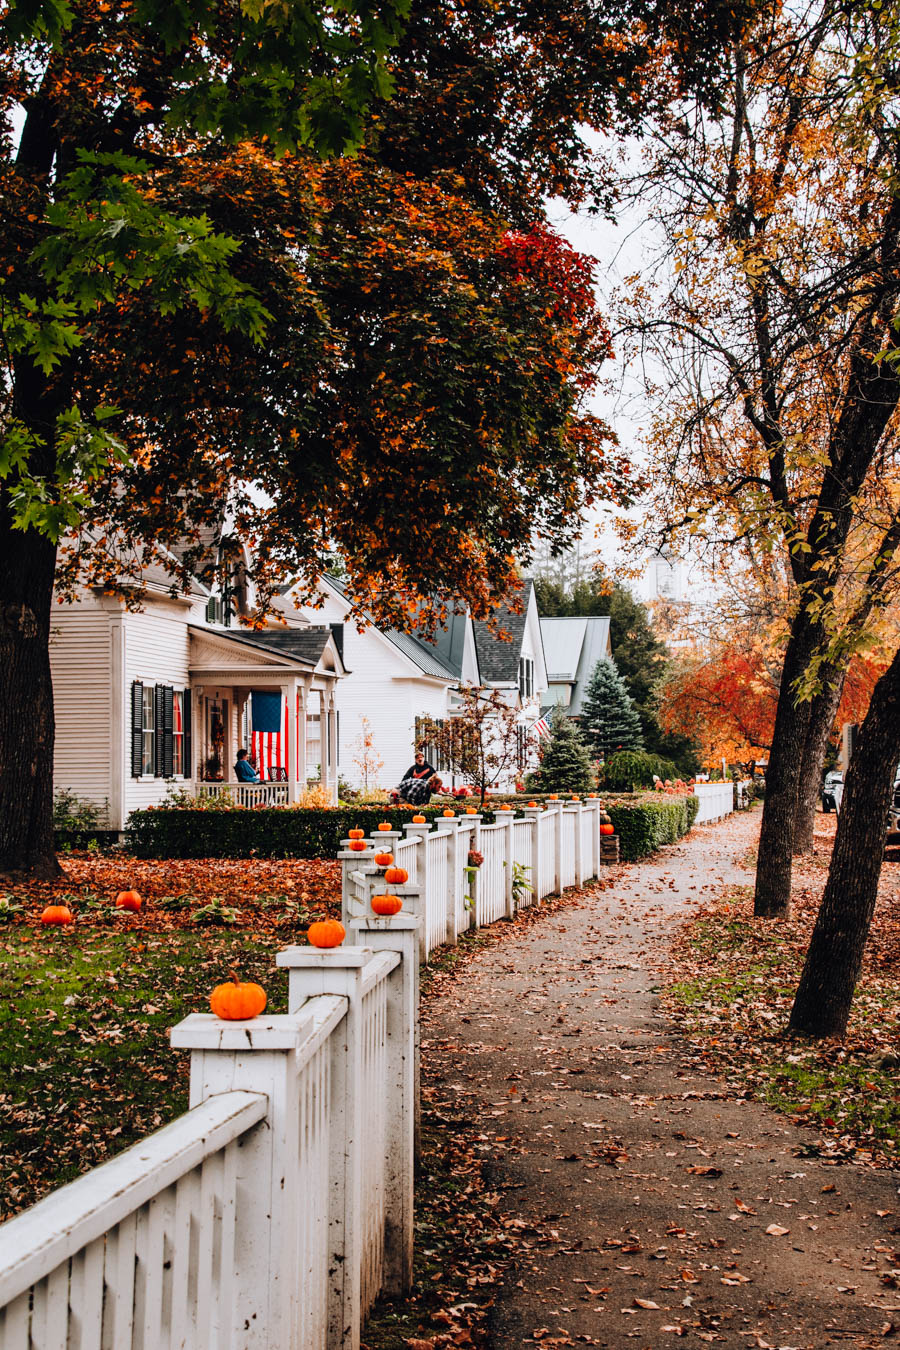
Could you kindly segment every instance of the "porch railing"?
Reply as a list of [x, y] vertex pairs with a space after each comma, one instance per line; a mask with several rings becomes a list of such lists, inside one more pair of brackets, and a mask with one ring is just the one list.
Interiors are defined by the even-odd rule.
[[289, 786], [287, 782], [255, 783], [233, 783], [223, 782], [209, 783], [203, 782], [196, 785], [196, 797], [220, 798], [226, 797], [234, 803], [244, 807], [287, 805], [289, 801]]

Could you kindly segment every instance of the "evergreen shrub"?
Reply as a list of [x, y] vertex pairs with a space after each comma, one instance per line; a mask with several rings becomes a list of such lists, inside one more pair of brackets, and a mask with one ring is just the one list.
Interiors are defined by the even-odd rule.
[[652, 854], [664, 845], [676, 842], [688, 832], [696, 818], [700, 800], [692, 795], [672, 798], [641, 797], [631, 802], [618, 801], [606, 803], [606, 808], [620, 841], [620, 856], [623, 861], [634, 861]]
[[674, 781], [679, 775], [675, 764], [671, 761], [647, 752], [622, 750], [611, 755], [602, 767], [600, 773], [601, 785], [612, 791], [633, 791], [643, 788], [652, 789], [654, 784], [654, 775], [661, 779]]

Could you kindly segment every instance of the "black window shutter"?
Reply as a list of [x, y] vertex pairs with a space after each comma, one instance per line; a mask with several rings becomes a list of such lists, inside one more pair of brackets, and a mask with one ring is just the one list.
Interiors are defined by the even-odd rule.
[[162, 686], [162, 710], [163, 714], [161, 724], [158, 723], [158, 739], [160, 743], [161, 763], [160, 772], [163, 777], [170, 778], [174, 772], [174, 690], [168, 686]]
[[192, 714], [191, 689], [184, 689], [182, 700], [182, 717], [183, 737], [182, 760], [182, 774], [187, 778], [192, 776], [191, 724]]
[[131, 693], [131, 773], [133, 777], [140, 777], [142, 769], [143, 706], [143, 685], [139, 682], [133, 682]]

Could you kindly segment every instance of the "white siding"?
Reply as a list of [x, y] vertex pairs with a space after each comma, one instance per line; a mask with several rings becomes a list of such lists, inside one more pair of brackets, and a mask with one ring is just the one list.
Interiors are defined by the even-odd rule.
[[112, 702], [111, 671], [111, 620], [114, 616], [89, 596], [75, 605], [55, 606], [51, 626], [50, 654], [56, 727], [54, 759], [54, 788], [67, 790], [100, 806], [110, 803], [113, 797], [112, 762], [109, 749]]
[[124, 678], [120, 696], [124, 730], [120, 753], [120, 770], [124, 784], [124, 817], [136, 809], [161, 802], [165, 798], [166, 784], [162, 778], [134, 778], [131, 774], [131, 686], [136, 680], [146, 685], [166, 684], [176, 689], [189, 688], [189, 642], [188, 623], [197, 621], [185, 605], [148, 602], [143, 612], [124, 614]]

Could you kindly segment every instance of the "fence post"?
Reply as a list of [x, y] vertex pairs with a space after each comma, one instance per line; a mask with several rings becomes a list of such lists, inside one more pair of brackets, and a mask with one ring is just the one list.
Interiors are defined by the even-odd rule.
[[411, 1288], [413, 1276], [414, 1202], [414, 1169], [420, 1146], [419, 991], [418, 929], [423, 925], [421, 915], [401, 913], [390, 917], [371, 916], [354, 920], [350, 932], [350, 940], [375, 950], [400, 951], [401, 962], [388, 978], [387, 1034], [388, 1038], [388, 1060], [384, 1090], [390, 1101], [386, 1146], [385, 1291], [391, 1294], [404, 1294]]
[[582, 825], [583, 806], [580, 800], [571, 804], [570, 810], [574, 816], [575, 881], [576, 886], [580, 888], [584, 882], [585, 873], [583, 852]]
[[310, 998], [324, 994], [339, 994], [348, 1000], [347, 1013], [337, 1034], [332, 1037], [331, 1074], [331, 1122], [329, 1154], [328, 1273], [328, 1347], [359, 1350], [361, 1324], [361, 1278], [363, 1223], [361, 1191], [361, 1145], [365, 1122], [365, 1104], [362, 1100], [362, 1048], [359, 989], [364, 967], [372, 955], [371, 948], [343, 946], [338, 948], [289, 947], [276, 955], [276, 964], [289, 970], [288, 1007], [296, 1014]]
[[535, 903], [539, 902], [543, 897], [541, 890], [541, 846], [539, 821], [544, 809], [540, 807], [524, 807], [523, 812], [524, 816], [530, 820], [532, 829], [531, 850], [531, 872], [533, 891], [533, 899]]
[[591, 814], [591, 858], [592, 876], [597, 879], [600, 875], [600, 860], [601, 852], [599, 826], [600, 806], [600, 801], [597, 794], [590, 793], [586, 805]]
[[214, 1094], [240, 1089], [267, 1094], [269, 1103], [267, 1119], [245, 1139], [236, 1158], [233, 1271], [222, 1271], [231, 1286], [231, 1324], [227, 1328], [227, 1343], [249, 1350], [294, 1347], [300, 1315], [297, 1278], [299, 1259], [300, 1196], [299, 1103], [296, 1062], [297, 1052], [309, 1030], [309, 1017], [278, 1015], [228, 1023], [210, 1014], [193, 1014], [174, 1027], [169, 1035], [173, 1048], [191, 1050], [190, 1106], [196, 1106]]
[[562, 862], [563, 828], [562, 803], [554, 802], [552, 806], [554, 825], [554, 893], [562, 895]]
[[367, 874], [372, 873], [376, 870], [373, 860], [375, 850], [368, 843], [365, 850], [351, 851], [348, 846], [351, 840], [341, 840], [342, 847], [336, 856], [341, 863], [341, 921], [346, 927], [349, 921], [351, 899], [355, 894], [355, 886], [351, 879], [352, 873], [358, 871]]
[[514, 870], [513, 827], [515, 812], [497, 812], [497, 819], [503, 826], [504, 887], [505, 891], [505, 919], [510, 920], [515, 918], [517, 906], [517, 898], [514, 886]]
[[458, 943], [459, 932], [457, 916], [458, 896], [458, 889], [461, 879], [461, 827], [462, 821], [460, 817], [451, 818], [438, 818], [437, 825], [439, 831], [446, 834], [446, 867], [447, 883], [445, 900], [446, 904], [446, 925], [445, 942], [455, 945]]
[[[478, 900], [480, 876], [480, 871], [476, 870], [475, 875], [469, 879], [470, 883], [471, 908], [469, 912], [469, 928], [477, 930], [479, 925], [478, 916]], [[470, 847], [474, 851], [481, 853], [481, 828], [484, 815], [479, 811], [471, 817], [473, 824]]]

